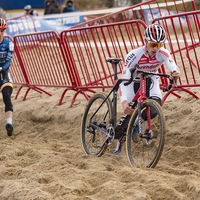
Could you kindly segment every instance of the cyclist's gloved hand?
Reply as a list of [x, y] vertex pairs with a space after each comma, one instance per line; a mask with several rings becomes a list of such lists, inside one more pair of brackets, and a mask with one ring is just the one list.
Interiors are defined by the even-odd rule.
[[180, 74], [179, 71], [170, 71], [170, 79], [173, 80], [176, 78], [179, 78]]
[[5, 73], [5, 69], [1, 67], [0, 68], [0, 72], [3, 76]]
[[129, 101], [125, 100], [122, 102], [122, 106], [124, 113], [124, 114], [131, 115], [132, 115], [132, 114], [134, 110], [134, 109], [131, 108], [129, 104], [132, 102], [127, 102]]

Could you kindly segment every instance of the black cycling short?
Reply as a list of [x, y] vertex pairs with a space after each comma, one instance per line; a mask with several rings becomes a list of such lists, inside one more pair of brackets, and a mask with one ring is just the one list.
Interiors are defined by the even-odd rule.
[[0, 73], [0, 90], [2, 91], [4, 87], [9, 86], [13, 88], [12, 79], [11, 79], [9, 71], [7, 71], [9, 70], [5, 71], [4, 75], [3, 73]]
[[13, 111], [13, 106], [11, 100], [11, 96], [13, 88], [12, 81], [10, 75], [11, 74], [7, 71], [6, 70], [4, 74], [0, 73], [0, 89], [2, 93], [3, 97], [3, 99], [5, 106], [5, 112], [9, 111]]

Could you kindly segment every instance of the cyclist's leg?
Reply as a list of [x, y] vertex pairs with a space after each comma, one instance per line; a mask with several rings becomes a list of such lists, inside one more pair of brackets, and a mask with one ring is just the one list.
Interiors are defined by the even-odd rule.
[[[150, 114], [152, 120], [157, 114], [157, 113], [154, 108], [151, 107], [150, 110]], [[159, 97], [151, 96], [153, 97], [149, 97], [148, 99], [152, 99], [159, 103], [160, 106], [161, 104], [161, 99]], [[147, 119], [146, 111], [145, 109], [142, 113], [141, 118], [142, 116], [142, 122], [143, 120], [146, 121]]]
[[[116, 148], [113, 154], [113, 155], [117, 155], [122, 151], [124, 142], [126, 141], [126, 133], [129, 121], [130, 121], [131, 115], [128, 120], [127, 120], [125, 125], [124, 126], [123, 133], [121, 137], [119, 138], [121, 139], [118, 139]], [[127, 101], [131, 102], [133, 99], [136, 93], [139, 88], [139, 86], [137, 83], [135, 86], [135, 83], [131, 83], [131, 84], [126, 87], [128, 87], [127, 92]]]
[[13, 88], [13, 87], [9, 74], [8, 74], [9, 72], [7, 71], [4, 76], [4, 80], [2, 81], [1, 81], [0, 85], [3, 98], [4, 103], [5, 105], [5, 109], [6, 121], [7, 121], [6, 125], [7, 135], [10, 136], [12, 135], [13, 129], [12, 121], [13, 113], [13, 106], [11, 100], [11, 96]]
[[[153, 76], [152, 75], [151, 80], [147, 80], [150, 82], [148, 83], [147, 84], [147, 95], [148, 99], [152, 99], [154, 100], [161, 105], [161, 98], [162, 98], [160, 90], [159, 80], [159, 76]], [[152, 108], [150, 108], [150, 114], [152, 120], [157, 114], [156, 111]], [[147, 110], [143, 111], [142, 115], [142, 119], [145, 121], [147, 120], [146, 117], [146, 111]]]

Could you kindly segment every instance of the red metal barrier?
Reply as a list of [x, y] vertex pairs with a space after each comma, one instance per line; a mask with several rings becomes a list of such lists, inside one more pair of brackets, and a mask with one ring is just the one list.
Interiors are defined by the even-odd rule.
[[[143, 35], [146, 25], [143, 21], [139, 20], [133, 20], [124, 22], [112, 23], [104, 25], [100, 25], [89, 27], [78, 28], [67, 30], [62, 32], [61, 35], [62, 44], [65, 44], [66, 53], [66, 57], [70, 60], [70, 64], [73, 70], [77, 83], [78, 91], [84, 91], [95, 92], [90, 89], [98, 88], [108, 88], [113, 86], [114, 82], [113, 78], [114, 76], [114, 70], [112, 66], [106, 62], [106, 57], [116, 57], [125, 59], [126, 54], [131, 50], [139, 46], [144, 45]], [[122, 75], [121, 74], [123, 67], [123, 63], [119, 64], [118, 74]]]
[[199, 17], [200, 11], [193, 11], [191, 12], [183, 13], [179, 13], [179, 14], [162, 17], [156, 19], [151, 23], [158, 22], [164, 26], [167, 34], [167, 41], [165, 45], [167, 48], [171, 50], [171, 54], [178, 65], [180, 69], [181, 73], [181, 77], [179, 79], [179, 83], [177, 88], [175, 88], [166, 94], [163, 99], [163, 103], [170, 93], [176, 94], [173, 91], [180, 90], [187, 92], [196, 98], [198, 98], [194, 93], [184, 87], [200, 87], [200, 68], [198, 56], [200, 53], [200, 24]]
[[[106, 24], [71, 29], [62, 32], [60, 37], [53, 31], [18, 35], [14, 36], [15, 52], [18, 58], [18, 64], [20, 64], [20, 70], [14, 71], [14, 67], [11, 67], [11, 71], [13, 68], [12, 76], [17, 78], [17, 82], [22, 84], [17, 94], [18, 95], [22, 87], [29, 87], [23, 99], [24, 101], [30, 89], [40, 92], [44, 92], [49, 95], [52, 95], [39, 87], [41, 86], [56, 87], [64, 87], [65, 89], [61, 97], [59, 104], [61, 104], [65, 94], [69, 90], [74, 90], [76, 93], [73, 98], [71, 105], [75, 102], [76, 96], [80, 93], [84, 95], [88, 100], [89, 96], [86, 92], [95, 92], [94, 89], [99, 88], [104, 89], [113, 86], [113, 77], [114, 71], [112, 66], [104, 61], [106, 57], [119, 57], [124, 59], [127, 53], [134, 48], [135, 48], [144, 44], [143, 36], [146, 25], [144, 21], [140, 20], [133, 20]], [[181, 54], [184, 50], [188, 58], [189, 58], [192, 49], [196, 48], [200, 45], [194, 40], [195, 36], [191, 37], [192, 45], [186, 45], [173, 51], [171, 45], [172, 42], [169, 42], [169, 46], [176, 62], [178, 62], [178, 58], [174, 56], [176, 54]], [[173, 34], [173, 29], [166, 19], [172, 18], [172, 15], [167, 18], [163, 17], [163, 24], [169, 36], [176, 38], [177, 36]], [[194, 23], [197, 30], [199, 30], [199, 22], [197, 17], [194, 17]], [[194, 1], [182, 0], [184, 9], [186, 10], [185, 2], [191, 2], [195, 10]], [[189, 35], [193, 35], [191, 23], [189, 26], [188, 24]], [[199, 67], [198, 61], [190, 60], [190, 63]], [[120, 75], [124, 64], [120, 63], [118, 73]], [[151, 11], [153, 20], [155, 18], [150, 3], [148, 7]], [[165, 80], [161, 80], [161, 87], [167, 84]], [[120, 13], [116, 13], [105, 17], [107, 19], [112, 16], [118, 15]], [[23, 80], [18, 78], [20, 74], [23, 74]], [[169, 12], [168, 2], [165, 1], [168, 12]], [[187, 38], [185, 35], [182, 40], [185, 42]], [[140, 6], [142, 14], [144, 8]], [[185, 60], [180, 56], [183, 64]], [[183, 81], [181, 76], [180, 83], [184, 86], [181, 81]], [[156, 2], [152, 0], [147, 3]], [[187, 25], [189, 21], [186, 16]], [[122, 15], [128, 20], [125, 14]], [[117, 17], [115, 21], [120, 21]], [[135, 6], [130, 9], [136, 8], [138, 6]], [[187, 85], [187, 76], [185, 75]], [[159, 5], [158, 8], [161, 12]], [[172, 28], [172, 34], [170, 31]], [[181, 27], [180, 25], [176, 27]], [[162, 69], [164, 72], [164, 67]]]
[[60, 44], [60, 39], [56, 32], [52, 31], [45, 32], [35, 33], [30, 34], [26, 34], [15, 36], [14, 39], [15, 49], [18, 56], [23, 73], [25, 77], [26, 83], [21, 87], [29, 87], [23, 99], [25, 99], [30, 89], [40, 92], [44, 92], [49, 95], [51, 94], [44, 90], [38, 87], [40, 86], [53, 87], [64, 87], [75, 91], [77, 87], [73, 80], [71, 76], [71, 70], [65, 62], [65, 57], [63, 54], [63, 48]]
[[[117, 12], [105, 15], [97, 18], [72, 27], [70, 28], [74, 28], [86, 26], [91, 26], [101, 24], [106, 24], [115, 22], [126, 21], [130, 20], [139, 19], [143, 21], [147, 24], [154, 19], [158, 17], [158, 13], [154, 14], [154, 12], [156, 8], [159, 12], [160, 17], [161, 16], [163, 15], [163, 11], [165, 11], [164, 15], [170, 15], [170, 11], [174, 11], [178, 13], [181, 12], [186, 12], [196, 10], [194, 0], [181, 0], [177, 1], [173, 0], [169, 1], [170, 0], [165, 0], [164, 3], [159, 3], [159, 0], [150, 0], [145, 2], [141, 3], [135, 5]], [[148, 17], [145, 17], [145, 10], [146, 12], [149, 8], [149, 12]], [[146, 21], [146, 18], [148, 18], [148, 21]]]
[[[24, 76], [26, 84], [23, 84], [17, 94], [18, 95], [22, 87], [29, 87], [23, 99], [24, 101], [30, 89], [40, 92], [44, 92], [50, 95], [49, 93], [39, 88], [39, 86], [56, 87], [64, 87], [66, 88], [61, 97], [59, 104], [60, 105], [67, 90], [74, 90], [76, 93], [73, 98], [71, 105], [75, 102], [76, 96], [80, 93], [84, 95], [88, 100], [90, 96], [85, 93], [86, 91], [94, 92], [94, 88], [104, 88], [113, 86], [113, 76], [114, 72], [112, 67], [105, 62], [106, 57], [124, 57], [130, 50], [143, 44], [143, 34], [146, 27], [144, 22], [140, 20], [117, 23], [106, 25], [101, 25], [92, 27], [75, 29], [63, 32], [60, 39], [58, 35], [53, 31], [19, 35], [14, 37], [15, 51], [18, 57], [22, 72]], [[120, 75], [122, 70], [122, 62], [119, 71]]]

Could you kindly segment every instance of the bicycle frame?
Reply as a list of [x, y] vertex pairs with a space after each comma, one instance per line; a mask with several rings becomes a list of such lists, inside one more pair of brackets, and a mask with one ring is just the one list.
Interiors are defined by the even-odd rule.
[[[140, 83], [140, 87], [135, 96], [133, 99], [133, 101], [137, 101], [138, 103], [138, 113], [139, 129], [139, 136], [143, 135], [142, 134], [141, 127], [142, 122], [141, 113], [141, 105], [142, 101], [146, 100], [147, 99], [148, 99], [146, 95], [146, 80], [145, 75], [142, 75], [142, 78], [138, 79], [138, 80]], [[150, 108], [148, 106], [147, 109], [147, 119], [149, 130], [151, 130], [150, 112]]]
[[[165, 74], [162, 74], [150, 72], [145, 72], [141, 70], [137, 70], [138, 72], [142, 72], [143, 73], [141, 78], [137, 80], [140, 82], [140, 87], [132, 101], [137, 101], [138, 103], [138, 118], [139, 134], [140, 138], [142, 135], [141, 126], [142, 122], [141, 111], [141, 104], [144, 100], [148, 99], [146, 95], [146, 75], [157, 75], [169, 78], [169, 75]], [[146, 111], [147, 115], [147, 120], [149, 131], [151, 131], [151, 122], [150, 109], [148, 106]], [[170, 84], [169, 87], [163, 90], [167, 91], [171, 89], [173, 82], [173, 80], [170, 80]]]
[[[135, 70], [135, 71], [143, 73], [141, 78], [139, 79], [132, 79], [134, 80], [128, 79], [118, 79], [117, 81], [117, 64], [119, 63], [119, 59], [118, 61], [114, 60], [115, 61], [110, 61], [112, 65], [113, 63], [114, 69], [114, 80], [115, 84], [105, 99], [94, 113], [90, 119], [90, 121], [91, 121], [98, 111], [110, 96], [113, 93], [112, 106], [113, 104], [112, 117], [109, 121], [109, 122], [113, 127], [115, 131], [116, 137], [121, 131], [123, 127], [124, 129], [124, 125], [128, 119], [129, 119], [130, 115], [124, 114], [117, 125], [117, 123], [116, 117], [117, 119], [117, 94], [119, 87], [122, 82], [126, 81], [130, 82], [128, 84], [132, 82], [140, 82], [140, 87], [132, 101], [133, 102], [129, 105], [133, 108], [135, 108], [136, 104], [138, 104], [138, 110], [139, 130], [139, 134], [141, 137], [141, 118], [141, 104], [144, 100], [148, 99], [146, 95], [146, 75], [157, 75], [170, 78], [169, 77], [169, 75], [150, 72], [145, 72], [141, 70]], [[151, 130], [151, 123], [150, 110], [148, 106], [147, 109], [147, 119], [149, 130]], [[103, 133], [106, 134], [105, 130], [98, 129]], [[91, 125], [96, 127], [94, 128], [98, 128], [93, 124]], [[105, 117], [108, 114], [106, 113]], [[138, 64], [137, 69], [139, 66]]]
[[[100, 91], [91, 98], [85, 108], [85, 111], [82, 120], [81, 130], [83, 147], [85, 152], [90, 155], [96, 155], [99, 157], [103, 155], [108, 147], [117, 139], [122, 143], [126, 140], [127, 155], [131, 165], [144, 165], [148, 167], [155, 167], [158, 162], [163, 150], [165, 139], [165, 134], [166, 130], [165, 125], [165, 121], [161, 106], [154, 100], [149, 98], [147, 91], [149, 91], [150, 81], [146, 81], [152, 76], [161, 76], [169, 78], [170, 76], [166, 74], [161, 74], [154, 72], [148, 72], [143, 70], [139, 70], [139, 65], [137, 64], [132, 68], [130, 70], [130, 78], [127, 79], [123, 78], [117, 80], [117, 64], [123, 59], [115, 58], [106, 58], [106, 61], [111, 63], [114, 67], [114, 85], [108, 95]], [[129, 87], [133, 87], [133, 81], [135, 85], [137, 81], [140, 85], [139, 89], [136, 84], [137, 91], [130, 105], [134, 111], [132, 115], [123, 114], [117, 125], [117, 95], [120, 84], [126, 86], [132, 83]], [[173, 81], [170, 81], [168, 88], [164, 89], [165, 91], [169, 91], [173, 85]], [[111, 100], [110, 95], [114, 95]]]
[[[129, 115], [124, 114], [120, 120], [118, 124], [119, 125], [115, 125], [117, 124], [116, 120], [117, 122], [117, 94], [119, 87], [120, 84], [124, 81], [128, 81], [128, 79], [118, 79], [117, 81], [117, 64], [120, 62], [118, 61], [112, 61], [111, 63], [113, 64], [114, 68], [114, 80], [115, 84], [112, 89], [104, 100], [98, 108], [91, 117], [90, 120], [91, 122], [93, 118], [102, 106], [110, 96], [112, 93], [113, 95], [112, 104], [113, 108], [112, 112], [112, 117], [109, 121], [109, 122], [113, 127], [115, 131], [115, 133], [120, 132], [121, 128], [123, 128], [124, 123], [126, 122], [129, 117]], [[99, 128], [99, 131], [104, 132], [102, 133], [106, 134], [104, 130], [100, 130]], [[135, 105], [134, 103], [132, 106]], [[94, 126], [93, 124], [90, 125]], [[107, 114], [106, 112], [106, 114], [105, 117]], [[97, 128], [96, 126], [95, 128]]]
[[121, 79], [117, 80], [117, 66], [118, 62], [117, 61], [115, 62], [113, 61], [112, 63], [114, 67], [114, 80], [116, 83], [105, 99], [94, 113], [90, 119], [91, 120], [106, 101], [110, 96], [113, 92], [113, 111], [112, 115], [113, 117], [114, 118], [110, 119], [110, 122], [113, 126], [115, 130], [116, 126], [116, 122], [117, 106], [117, 92], [122, 81], [126, 81], [126, 79]]

